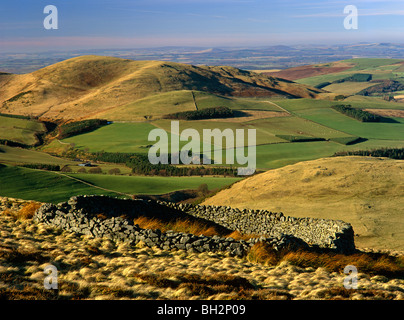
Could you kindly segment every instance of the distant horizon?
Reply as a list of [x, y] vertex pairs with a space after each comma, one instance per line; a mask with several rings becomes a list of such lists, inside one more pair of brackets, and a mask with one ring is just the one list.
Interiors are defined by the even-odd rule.
[[[71, 0], [67, 2], [63, 0], [52, 0], [56, 12], [44, 10], [50, 3], [44, 0], [19, 0], [2, 3], [0, 10], [0, 52], [25, 52], [103, 49], [163, 47], [168, 46], [205, 47], [252, 47], [274, 45], [286, 45], [332, 43], [339, 44], [365, 42], [396, 42], [404, 32], [403, 18], [404, 14], [404, 3], [400, 0], [358, 0], [349, 2], [338, 0], [326, 1], [314, 0], [307, 2], [296, 0], [141, 0], [134, 1], [126, 0]], [[350, 14], [344, 11], [347, 5], [353, 5], [358, 11], [358, 27], [349, 29], [345, 23]], [[46, 28], [51, 25], [56, 29]]]
[[182, 49], [207, 50], [211, 49], [228, 50], [241, 50], [245, 49], [249, 50], [282, 47], [298, 48], [303, 47], [335, 47], [339, 46], [344, 47], [364, 45], [385, 45], [404, 46], [404, 42], [388, 42], [384, 41], [380, 42], [375, 41], [373, 42], [354, 42], [350, 43], [346, 42], [324, 43], [309, 43], [305, 44], [297, 43], [288, 43], [253, 45], [221, 45], [214, 46], [204, 45], [161, 45], [138, 47], [100, 47], [78, 48], [71, 48], [70, 50], [62, 49], [44, 49], [38, 48], [31, 51], [26, 51], [22, 52], [17, 50], [3, 51], [5, 47], [0, 47], [0, 53], [8, 55], [13, 54], [21, 55], [55, 53], [63, 53], [65, 54], [70, 53], [74, 54], [95, 51], [128, 51], [135, 50], [133, 51], [167, 49]]

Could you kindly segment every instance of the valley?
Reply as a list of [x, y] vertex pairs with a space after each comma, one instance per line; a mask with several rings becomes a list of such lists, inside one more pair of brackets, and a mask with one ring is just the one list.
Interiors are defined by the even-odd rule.
[[[0, 196], [56, 203], [63, 201], [76, 194], [103, 194], [122, 197], [145, 196], [162, 196], [173, 193], [193, 191], [194, 196], [183, 200], [242, 207], [262, 206], [294, 216], [317, 216], [329, 219], [344, 219], [356, 226], [358, 245], [386, 249], [401, 249], [403, 245], [402, 227], [398, 224], [402, 195], [402, 159], [397, 159], [393, 170], [384, 170], [387, 160], [333, 157], [336, 153], [387, 148], [404, 148], [404, 103], [401, 99], [402, 92], [387, 91], [395, 88], [385, 81], [404, 82], [401, 72], [404, 61], [396, 59], [351, 59], [272, 72], [256, 72], [221, 66], [198, 66], [162, 61], [139, 61], [101, 56], [83, 56], [60, 62], [26, 74], [0, 74], [0, 175], [1, 179]], [[149, 132], [157, 128], [166, 130], [170, 136], [171, 121], [165, 116], [178, 112], [202, 110], [216, 107], [225, 107], [233, 111], [234, 117], [221, 119], [179, 120], [181, 129], [196, 129], [202, 138], [204, 129], [257, 130], [256, 153], [257, 175], [244, 179], [233, 174], [234, 166], [214, 164], [203, 167], [196, 165], [178, 165], [187, 174], [175, 175], [176, 170], [171, 167], [149, 168], [145, 171], [135, 171], [130, 157], [146, 157], [153, 142], [148, 139]], [[311, 185], [311, 176], [295, 178], [295, 166], [314, 166], [312, 161], [325, 162], [336, 173], [351, 167], [352, 172], [344, 174], [352, 179], [372, 179], [379, 170], [383, 170], [382, 180], [389, 181], [391, 188], [386, 185], [371, 187], [381, 194], [376, 200], [373, 193], [351, 189], [352, 182], [330, 181], [328, 176], [319, 174]], [[353, 108], [380, 115], [389, 121], [373, 122], [361, 122], [330, 108], [336, 105], [348, 105]], [[90, 130], [66, 137], [61, 136], [62, 125], [91, 119], [103, 119], [109, 123]], [[282, 179], [273, 181], [278, 185], [291, 187], [287, 190], [274, 191], [270, 198], [262, 187], [280, 170]], [[268, 202], [259, 202], [245, 190], [236, 189], [254, 179], [252, 190]], [[334, 199], [331, 184], [341, 186], [344, 195]], [[40, 165], [58, 165], [59, 171], [43, 170]], [[371, 91], [368, 89], [385, 83], [384, 88]], [[362, 166], [357, 173], [354, 168], [359, 160]], [[213, 141], [209, 141], [213, 151], [217, 148]], [[392, 223], [397, 227], [397, 231], [390, 231]], [[220, 150], [226, 160], [226, 148]], [[186, 141], [181, 141], [180, 147], [186, 146]], [[330, 201], [331, 208], [324, 210]], [[360, 201], [353, 195], [360, 194]]]

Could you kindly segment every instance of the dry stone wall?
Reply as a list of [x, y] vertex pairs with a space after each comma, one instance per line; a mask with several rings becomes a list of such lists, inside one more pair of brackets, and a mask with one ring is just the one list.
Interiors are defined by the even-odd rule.
[[207, 219], [232, 230], [237, 230], [245, 234], [254, 234], [266, 237], [282, 234], [292, 235], [301, 239], [312, 246], [323, 248], [329, 248], [341, 252], [352, 252], [355, 250], [354, 239], [354, 231], [350, 224], [340, 220], [319, 219], [311, 218], [301, 218], [284, 216], [283, 213], [275, 213], [265, 210], [255, 210], [241, 209], [221, 206], [211, 206], [180, 204], [161, 202], [163, 204], [171, 208], [182, 210], [188, 214], [197, 217]]
[[[292, 249], [313, 247], [324, 248], [330, 248], [340, 252], [350, 253], [355, 249], [353, 241], [353, 231], [351, 226], [343, 222], [326, 220], [301, 219], [286, 217], [282, 214], [263, 211], [240, 210], [227, 207], [218, 207], [177, 204], [147, 200], [140, 200], [120, 199], [102, 196], [77, 196], [64, 203], [42, 205], [34, 215], [34, 220], [40, 222], [67, 230], [96, 237], [106, 237], [116, 240], [128, 241], [135, 244], [141, 241], [151, 247], [155, 246], [168, 250], [184, 250], [197, 252], [212, 251], [225, 251], [237, 256], [243, 256], [256, 243], [260, 241], [267, 243], [276, 250], [288, 247]], [[243, 233], [259, 235], [258, 237], [247, 240], [237, 240], [228, 238], [201, 236], [171, 231], [163, 233], [159, 230], [143, 229], [133, 223], [133, 219], [139, 216], [156, 217], [162, 220], [175, 217], [194, 217], [199, 219], [212, 221], [229, 231], [238, 230]]]

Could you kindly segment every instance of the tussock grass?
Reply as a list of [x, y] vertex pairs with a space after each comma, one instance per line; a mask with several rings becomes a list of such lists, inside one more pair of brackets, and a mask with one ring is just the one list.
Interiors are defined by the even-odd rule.
[[372, 253], [360, 252], [349, 255], [339, 254], [332, 252], [320, 252], [301, 250], [286, 250], [276, 251], [264, 243], [259, 242], [252, 247], [247, 257], [249, 261], [266, 265], [278, 265], [283, 262], [288, 262], [296, 266], [303, 268], [323, 268], [330, 272], [334, 272], [343, 273], [344, 268], [348, 265], [353, 265], [357, 268], [359, 272], [374, 275], [382, 275], [391, 278], [404, 278], [404, 256], [397, 256], [397, 257], [382, 253]]
[[32, 219], [36, 211], [41, 207], [42, 203], [36, 202], [31, 202], [23, 206], [23, 208], [17, 212], [17, 218], [25, 220], [28, 219]]
[[200, 221], [183, 219], [179, 219], [172, 221], [163, 221], [159, 219], [155, 218], [150, 218], [142, 216], [134, 219], [134, 224], [138, 224], [141, 228], [154, 230], [159, 229], [163, 232], [170, 230], [178, 232], [189, 233], [199, 236], [200, 235], [210, 236], [217, 235], [222, 235], [223, 231], [216, 227]]
[[[324, 267], [315, 268], [316, 265], [325, 266], [326, 254], [323, 261], [310, 252], [272, 252], [262, 244], [257, 244], [247, 258], [232, 257], [225, 253], [189, 253], [185, 251], [166, 251], [162, 249], [128, 245], [123, 242], [117, 242], [107, 239], [95, 239], [39, 225], [33, 229], [31, 220], [19, 220], [14, 217], [0, 215], [0, 299], [26, 300], [31, 299], [49, 300], [53, 299], [66, 300], [101, 299], [105, 300], [126, 299], [214, 299], [222, 300], [309, 299], [404, 299], [404, 280], [395, 278], [390, 280], [383, 276], [378, 275], [371, 278], [358, 267], [360, 273], [358, 283], [361, 289], [349, 291], [341, 289], [345, 275], [335, 272], [330, 272]], [[50, 263], [56, 265], [58, 272], [58, 290], [43, 290], [44, 267]], [[299, 265], [310, 265], [315, 267], [304, 268], [291, 265], [292, 257], [299, 261]], [[386, 256], [386, 260], [374, 258], [381, 265], [393, 259]], [[329, 266], [329, 270], [335, 270]]]
[[44, 257], [40, 251], [29, 251], [25, 249], [17, 248], [12, 248], [1, 246], [0, 249], [0, 259], [4, 259], [9, 262], [15, 264], [24, 263], [28, 261], [35, 261], [39, 263], [47, 262], [48, 258]]
[[260, 236], [254, 235], [249, 235], [243, 234], [238, 231], [227, 232], [227, 231], [219, 226], [213, 225], [212, 226], [209, 222], [205, 222], [201, 220], [179, 219], [172, 221], [163, 221], [159, 219], [155, 218], [150, 218], [142, 216], [133, 220], [134, 224], [138, 224], [141, 228], [154, 230], [158, 229], [163, 232], [170, 230], [177, 232], [188, 233], [198, 236], [202, 235], [207, 236], [215, 236], [215, 235], [223, 237], [232, 238], [236, 240], [246, 240]]
[[21, 220], [27, 220], [32, 219], [36, 211], [42, 204], [42, 203], [31, 201], [33, 202], [28, 202], [22, 205], [19, 210], [16, 210], [8, 208], [0, 213], [7, 216], [11, 216]]
[[256, 286], [244, 277], [226, 274], [203, 275], [182, 273], [174, 275], [158, 274], [135, 274], [134, 276], [155, 287], [166, 288], [170, 288], [176, 290], [177, 294], [186, 293], [191, 296], [196, 296], [200, 298], [205, 299], [210, 296], [215, 296], [219, 298], [234, 299], [261, 299], [259, 298], [270, 299], [278, 298], [285, 299], [291, 299], [293, 296], [285, 291], [264, 289]]

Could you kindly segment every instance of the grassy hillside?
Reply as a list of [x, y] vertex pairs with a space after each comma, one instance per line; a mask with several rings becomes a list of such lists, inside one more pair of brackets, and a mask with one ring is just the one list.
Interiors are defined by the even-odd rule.
[[73, 161], [60, 158], [52, 156], [46, 153], [37, 151], [0, 145], [0, 163], [12, 164], [37, 163], [47, 164], [60, 165], [73, 164]]
[[20, 198], [28, 200], [32, 200], [55, 203], [65, 201], [74, 195], [83, 194], [104, 194], [113, 196], [117, 196], [117, 193], [108, 192], [95, 188], [89, 186], [68, 178], [54, 173], [16, 167], [0, 165], [0, 195], [2, 196]]
[[40, 143], [37, 136], [46, 132], [47, 130], [44, 124], [35, 120], [22, 119], [0, 115], [0, 140], [7, 140], [25, 145], [31, 146]]
[[173, 177], [169, 178], [157, 177], [121, 176], [86, 174], [69, 174], [73, 179], [57, 173], [3, 165], [0, 164], [0, 196], [11, 197], [44, 202], [58, 203], [66, 200], [73, 195], [96, 194], [101, 194], [115, 196], [123, 196], [118, 193], [135, 194], [163, 194], [178, 190], [191, 189], [197, 189], [202, 184], [207, 184], [210, 190], [230, 185], [240, 179], [236, 178], [200, 177]]
[[240, 180], [239, 178], [201, 177], [156, 177], [134, 176], [122, 176], [87, 174], [73, 174], [71, 176], [98, 186], [103, 188], [115, 190], [119, 192], [134, 194], [146, 194], [150, 195], [163, 194], [179, 190], [190, 189], [198, 189], [199, 186], [206, 183], [209, 189], [212, 190], [224, 187]]
[[[135, 61], [109, 57], [93, 56], [83, 56], [64, 61], [26, 75], [6, 75], [0, 79], [0, 111], [6, 113], [33, 115], [53, 119], [73, 119], [96, 118], [105, 113], [111, 115], [116, 111], [122, 121], [133, 117], [130, 112], [135, 111], [137, 116], [144, 116], [149, 115], [153, 108], [142, 111], [147, 101], [140, 102], [139, 106], [133, 105], [136, 101], [153, 95], [175, 91], [192, 90], [205, 92], [218, 95], [242, 97], [253, 97], [260, 96], [271, 97], [275, 96], [286, 97], [315, 97], [322, 91], [299, 84], [230, 67], [215, 67], [203, 66], [199, 67], [177, 63], [154, 61]], [[169, 101], [176, 101], [178, 108], [185, 103], [185, 107], [190, 107], [184, 101], [180, 93], [176, 98], [167, 96], [160, 100], [164, 103], [166, 97]], [[119, 120], [115, 116], [112, 120]], [[124, 111], [119, 110], [122, 106]]]
[[277, 212], [281, 211], [286, 215], [301, 217], [310, 217], [343, 220], [352, 224], [357, 235], [355, 239], [357, 246], [384, 249], [391, 249], [404, 250], [404, 222], [402, 209], [404, 205], [404, 161], [398, 160], [358, 157], [342, 157], [340, 158], [327, 158], [299, 163], [263, 173], [242, 181], [206, 200], [203, 204], [214, 205], [229, 205], [240, 208], [265, 209]]

